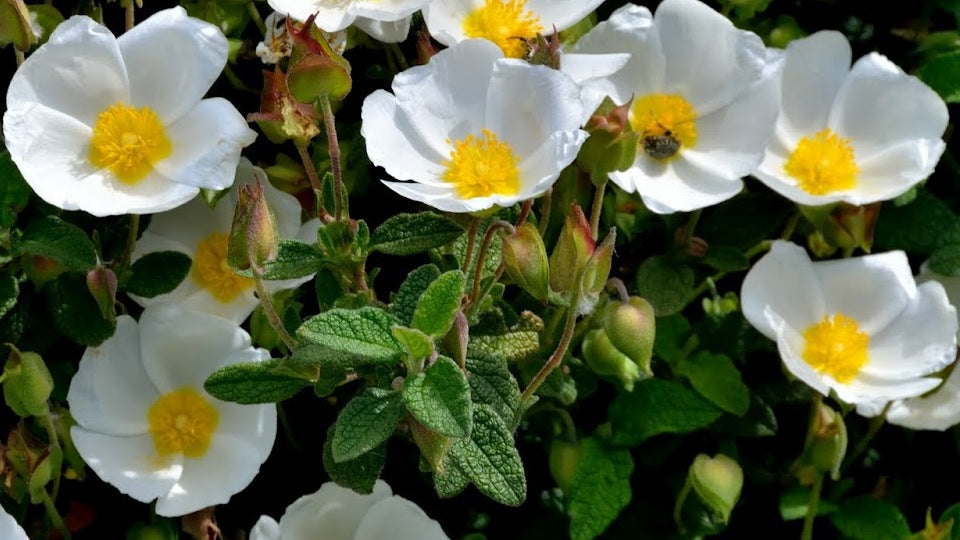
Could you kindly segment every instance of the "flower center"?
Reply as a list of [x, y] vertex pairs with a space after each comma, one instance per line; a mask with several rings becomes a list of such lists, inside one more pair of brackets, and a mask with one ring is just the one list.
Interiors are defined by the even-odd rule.
[[636, 99], [631, 109], [630, 120], [632, 128], [640, 135], [640, 142], [646, 154], [654, 159], [663, 160], [671, 158], [677, 154], [682, 147], [691, 147], [697, 142], [696, 113], [692, 105], [679, 95], [671, 94], [652, 94]]
[[453, 147], [450, 160], [443, 162], [447, 168], [442, 177], [445, 181], [455, 185], [458, 195], [464, 199], [487, 196], [495, 194], [506, 195], [516, 194], [520, 188], [518, 160], [509, 144], [499, 141], [494, 133], [484, 128], [482, 138], [478, 138], [471, 134], [466, 139], [452, 142]]
[[166, 455], [181, 453], [188, 457], [197, 458], [203, 456], [207, 451], [212, 435], [219, 423], [218, 411], [207, 399], [191, 388], [187, 387], [164, 394], [150, 406], [147, 412], [149, 427], [157, 454]]
[[840, 383], [846, 383], [855, 378], [868, 359], [869, 336], [860, 330], [857, 322], [841, 313], [837, 313], [832, 316], [825, 316], [823, 320], [809, 327], [803, 334], [805, 346], [801, 357], [816, 371], [828, 375]]
[[859, 172], [854, 155], [854, 151], [848, 139], [839, 136], [828, 128], [818, 132], [812, 136], [802, 138], [784, 165], [785, 172], [797, 180], [800, 188], [812, 195], [823, 195], [852, 188], [856, 185]]
[[210, 293], [214, 298], [222, 303], [228, 303], [232, 301], [240, 294], [254, 285], [252, 279], [236, 274], [229, 265], [227, 261], [228, 242], [229, 234], [216, 232], [200, 241], [193, 259], [191, 275], [194, 281]]
[[90, 162], [97, 168], [106, 168], [112, 172], [117, 179], [126, 184], [135, 184], [144, 178], [152, 169], [155, 163], [169, 156], [172, 151], [172, 145], [157, 114], [148, 107], [134, 108], [120, 102], [109, 107], [98, 115], [94, 126], [89, 155]]
[[526, 9], [526, 0], [486, 0], [482, 6], [468, 14], [464, 19], [463, 26], [465, 35], [472, 38], [485, 38], [497, 44], [508, 58], [523, 58], [527, 52], [527, 45], [525, 41], [535, 38], [543, 29], [539, 22], [539, 17], [531, 11]]

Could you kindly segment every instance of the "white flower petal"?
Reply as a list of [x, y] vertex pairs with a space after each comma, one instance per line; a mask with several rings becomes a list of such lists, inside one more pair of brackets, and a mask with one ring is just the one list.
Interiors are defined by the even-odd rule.
[[[58, 25], [46, 43], [27, 58], [14, 74], [7, 91], [7, 110], [22, 114], [37, 104], [59, 111], [92, 127], [98, 114], [114, 103], [130, 101], [126, 70], [114, 37], [107, 28], [84, 16], [74, 16]], [[6, 136], [8, 146], [12, 142], [10, 137]]]
[[886, 413], [886, 422], [916, 430], [934, 430], [943, 431], [955, 425], [960, 423], [960, 370], [954, 368], [953, 372], [939, 388], [929, 396], [893, 402]]
[[836, 385], [834, 389], [841, 400], [850, 404], [859, 404], [867, 402], [867, 410], [874, 408], [873, 403], [883, 401], [889, 401], [917, 397], [935, 388], [941, 383], [941, 379], [936, 377], [916, 378], [905, 378], [895, 381], [876, 379], [862, 374], [846, 385]]
[[903, 252], [898, 251], [847, 259], [818, 262], [814, 269], [820, 282], [827, 314], [841, 313], [856, 320], [861, 331], [873, 335], [883, 330], [911, 303], [916, 301], [916, 287], [908, 261]]
[[232, 185], [242, 148], [252, 143], [256, 137], [256, 133], [248, 127], [245, 120], [231, 103], [222, 98], [203, 99], [166, 129], [173, 146], [171, 157], [156, 163], [156, 169], [174, 181], [186, 185], [214, 189], [223, 189]]
[[71, 430], [71, 438], [82, 458], [100, 478], [114, 486], [123, 493], [137, 500], [145, 503], [164, 495], [176, 484], [184, 469], [182, 456], [178, 455], [163, 457], [157, 456], [151, 435], [120, 437], [105, 435], [74, 426]]
[[136, 106], [149, 106], [166, 123], [174, 122], [200, 101], [226, 65], [228, 44], [225, 37], [216, 26], [196, 18], [189, 17], [184, 9], [178, 6], [155, 13], [118, 38], [117, 42], [128, 72], [132, 104]]
[[765, 155], [763, 160], [752, 174], [763, 183], [781, 195], [798, 204], [809, 206], [819, 206], [850, 199], [851, 197], [849, 191], [839, 191], [825, 195], [813, 195], [798, 187], [797, 180], [788, 175], [784, 169], [785, 164], [788, 158], [780, 152], [780, 147], [773, 151], [773, 146], [780, 143], [772, 142]]
[[386, 91], [378, 90], [366, 97], [363, 104], [361, 133], [365, 140], [368, 156], [373, 164], [384, 167], [391, 176], [400, 180], [410, 180], [428, 177], [440, 177], [446, 168], [440, 163], [449, 156], [449, 148], [445, 156], [422, 138], [419, 131], [405, 113], [398, 108], [396, 98]]
[[[581, 129], [571, 131], [560, 131], [550, 134], [540, 147], [518, 164], [518, 168], [523, 184], [522, 192], [518, 194], [518, 200], [533, 198], [542, 194], [553, 185], [563, 170], [575, 160], [580, 148], [589, 135]], [[506, 200], [499, 205], [507, 206]]]
[[424, 203], [442, 211], [461, 213], [478, 211], [488, 209], [494, 205], [494, 201], [489, 197], [481, 197], [470, 199], [460, 199], [453, 186], [443, 187], [411, 182], [394, 182], [384, 180], [383, 183], [389, 188], [404, 197]]
[[29, 539], [22, 527], [18, 524], [16, 520], [1, 507], [0, 508], [0, 538], [7, 540], [29, 540]]
[[467, 39], [463, 29], [463, 21], [467, 14], [483, 5], [483, 0], [434, 0], [422, 8], [422, 12], [425, 23], [432, 37], [442, 44], [449, 47]]
[[776, 330], [777, 334], [776, 339], [778, 347], [778, 351], [785, 366], [790, 373], [822, 395], [828, 395], [831, 387], [834, 383], [829, 377], [825, 377], [813, 370], [809, 364], [802, 359], [801, 354], [805, 344], [803, 338], [792, 328], [785, 323], [775, 314], [768, 310], [768, 319], [770, 323]]
[[165, 494], [157, 499], [156, 514], [163, 516], [181, 516], [211, 506], [227, 503], [232, 496], [245, 488], [257, 474], [263, 461], [260, 451], [245, 440], [217, 432], [212, 436], [209, 447], [201, 458], [187, 458], [183, 460], [183, 471], [175, 485]]
[[609, 174], [609, 178], [626, 191], [635, 191], [639, 193], [648, 209], [659, 214], [665, 214], [681, 211], [690, 211], [713, 205], [733, 197], [742, 190], [743, 184], [739, 178], [732, 179], [714, 176], [684, 158], [682, 152], [679, 157], [668, 164], [649, 158], [640, 151], [633, 166], [625, 171], [615, 171]]
[[357, 17], [353, 24], [378, 41], [385, 43], [398, 43], [403, 41], [407, 38], [410, 28], [412, 18], [408, 16], [395, 21], [383, 21], [372, 18], [362, 17]]
[[767, 62], [765, 48], [760, 38], [753, 33], [736, 29], [729, 20], [698, 0], [664, 0], [658, 7], [654, 17], [666, 62], [664, 92], [678, 94], [689, 102], [699, 115], [706, 115], [725, 105], [758, 80]]
[[345, 29], [353, 23], [355, 15], [349, 12], [350, 0], [339, 0], [335, 2], [328, 2], [321, 0], [268, 0], [268, 5], [277, 12], [286, 14], [300, 22], [305, 22], [311, 15], [316, 14], [315, 24], [324, 31], [333, 32]]
[[261, 463], [267, 459], [273, 447], [277, 431], [277, 414], [276, 405], [272, 403], [255, 405], [243, 405], [218, 401], [216, 405], [219, 416], [219, 422], [217, 432], [244, 441], [255, 449]]
[[851, 63], [851, 48], [845, 36], [837, 31], [821, 31], [802, 39], [794, 40], [787, 48], [782, 76], [782, 95], [781, 114], [776, 130], [792, 148], [800, 138], [821, 130], [827, 123], [828, 114], [835, 98], [850, 69]]
[[279, 524], [275, 520], [268, 516], [262, 515], [255, 524], [250, 533], [249, 540], [283, 540]]
[[543, 27], [542, 34], [550, 35], [554, 33], [554, 28], [558, 31], [564, 30], [575, 24], [590, 14], [601, 4], [604, 0], [527, 0], [526, 8], [536, 14], [539, 18], [539, 23]]
[[807, 254], [799, 245], [776, 240], [767, 254], [754, 264], [744, 279], [741, 291], [741, 303], [743, 314], [750, 324], [770, 339], [777, 339], [777, 329], [769, 320], [767, 312], [775, 313], [789, 327], [797, 331], [803, 331], [811, 324], [819, 322], [825, 313], [824, 296], [821, 291], [819, 279]]
[[324, 483], [316, 493], [302, 496], [289, 506], [280, 521], [280, 526], [283, 539], [300, 539], [313, 538], [322, 533], [324, 540], [351, 540], [368, 510], [377, 502], [391, 496], [392, 490], [383, 480], [377, 480], [371, 494], [361, 495], [347, 488], [341, 487], [332, 482]]
[[142, 214], [161, 212], [174, 208], [190, 200], [199, 193], [199, 187], [178, 183], [155, 170], [134, 184], [128, 184], [118, 181], [112, 173], [102, 170], [85, 178], [80, 184], [84, 189], [75, 189], [76, 207], [96, 216], [107, 216], [131, 213]]
[[829, 126], [842, 136], [850, 139], [858, 159], [863, 159], [901, 141], [920, 139], [938, 139], [943, 133], [949, 120], [945, 103], [934, 91], [915, 77], [907, 75], [885, 57], [876, 53], [871, 53], [858, 60], [853, 66], [838, 94], [829, 118]]
[[377, 502], [365, 513], [354, 535], [352, 540], [380, 540], [395, 537], [398, 531], [402, 531], [403, 536], [413, 539], [422, 540], [448, 540], [447, 536], [443, 531], [438, 522], [426, 515], [421, 508], [414, 503], [404, 498], [397, 496], [392, 496]]
[[88, 347], [81, 358], [79, 369], [71, 381], [67, 397], [71, 413], [80, 425], [89, 430], [109, 435], [138, 435], [148, 432], [147, 409], [160, 395], [148, 376], [141, 361], [139, 330], [137, 323], [128, 315], [117, 317], [117, 326], [114, 334], [98, 347]]
[[935, 139], [919, 139], [904, 141], [886, 149], [873, 154], [859, 162], [860, 173], [857, 186], [841, 194], [844, 200], [855, 205], [862, 205], [892, 199], [908, 191], [920, 181], [927, 178], [932, 173], [945, 149], [946, 145], [940, 138]]

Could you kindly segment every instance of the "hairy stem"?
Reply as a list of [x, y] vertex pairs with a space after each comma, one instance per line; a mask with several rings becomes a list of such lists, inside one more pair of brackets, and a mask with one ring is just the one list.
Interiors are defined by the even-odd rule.
[[467, 232], [467, 243], [464, 258], [461, 265], [461, 269], [465, 274], [468, 270], [472, 258], [476, 239], [476, 235], [479, 227], [479, 218], [473, 217]]
[[598, 239], [600, 218], [602, 211], [604, 194], [608, 182], [605, 181], [597, 187], [596, 186], [591, 208], [590, 221], [591, 236], [595, 241]]
[[342, 177], [341, 160], [341, 155], [335, 123], [335, 120], [330, 101], [327, 96], [322, 96], [320, 102], [328, 143], [328, 150], [334, 183], [335, 198], [334, 205], [334, 219], [338, 221], [343, 218], [343, 207], [344, 189]]
[[316, 194], [317, 214], [321, 221], [325, 223], [329, 221], [329, 215], [326, 210], [326, 207], [322, 185], [317, 173], [316, 168], [309, 153], [306, 142], [295, 141], [295, 145], [297, 149], [306, 173], [313, 189]]
[[499, 220], [489, 226], [481, 243], [477, 258], [477, 263], [474, 272], [472, 291], [468, 301], [472, 304], [479, 301], [480, 281], [481, 283], [483, 266], [485, 259], [494, 235], [498, 230], [503, 229], [511, 232], [515, 232], [514, 226], [505, 221]]
[[263, 270], [259, 265], [255, 259], [253, 248], [253, 231], [247, 230], [247, 255], [260, 304], [269, 322], [291, 353], [296, 349], [296, 342], [285, 328], [272, 302], [270, 295], [266, 290], [263, 278]]
[[808, 501], [806, 514], [804, 520], [801, 536], [801, 540], [812, 540], [813, 536], [813, 527], [817, 512], [824, 480], [824, 474], [818, 474], [814, 480]]
[[140, 215], [131, 213], [129, 227], [125, 248], [120, 266], [123, 268], [129, 266], [132, 260], [132, 256], [136, 243], [139, 231], [140, 219]]
[[548, 360], [531, 381], [527, 387], [522, 393], [520, 401], [521, 410], [542, 384], [553, 370], [559, 366], [570, 345], [575, 330], [578, 308], [578, 298], [575, 298], [570, 306], [568, 311], [564, 328], [559, 344]]

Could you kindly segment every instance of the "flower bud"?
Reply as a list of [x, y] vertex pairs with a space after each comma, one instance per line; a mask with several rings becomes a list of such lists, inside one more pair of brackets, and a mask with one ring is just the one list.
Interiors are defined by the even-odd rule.
[[295, 28], [288, 17], [287, 24], [287, 31], [293, 41], [293, 48], [288, 69], [287, 82], [291, 94], [298, 102], [311, 104], [320, 98], [327, 98], [337, 101], [341, 100], [351, 91], [352, 83], [350, 64], [332, 48], [328, 40], [314, 24], [315, 15], [311, 15], [300, 29]]
[[585, 264], [581, 277], [579, 307], [581, 314], [591, 313], [599, 298], [600, 294], [606, 285], [612, 265], [612, 260], [616, 238], [616, 230], [614, 227], [608, 234], [601, 244], [596, 248]]
[[547, 298], [549, 283], [549, 265], [545, 247], [542, 239], [537, 229], [532, 223], [526, 222], [516, 228], [514, 233], [504, 236], [502, 243], [502, 259], [507, 273], [511, 279], [532, 296], [542, 302]]
[[249, 269], [253, 265], [260, 266], [275, 259], [279, 249], [279, 236], [274, 216], [264, 197], [263, 187], [259, 180], [253, 185], [243, 185], [238, 187], [238, 200], [228, 242], [227, 260], [231, 267], [243, 270]]
[[549, 469], [558, 487], [565, 492], [569, 492], [570, 487], [578, 464], [583, 454], [583, 449], [581, 445], [558, 439], [554, 439], [551, 443], [549, 453]]
[[4, 398], [7, 404], [17, 415], [22, 417], [47, 415], [49, 411], [47, 403], [54, 385], [52, 377], [41, 356], [32, 352], [21, 352], [12, 346], [11, 351], [4, 366], [2, 387]]
[[425, 32], [421, 31], [417, 33], [417, 41], [416, 46], [418, 61], [418, 65], [426, 65], [435, 54], [439, 53], [431, 41], [430, 35]]
[[22, 0], [0, 0], [0, 47], [4, 47], [11, 42], [18, 51], [27, 51], [37, 39], [32, 27], [30, 18], [27, 8]]
[[26, 275], [37, 287], [54, 280], [62, 274], [65, 270], [64, 265], [54, 259], [40, 255], [34, 255], [26, 254], [21, 257], [21, 264]]
[[630, 102], [617, 107], [607, 98], [589, 120], [585, 127], [590, 136], [582, 147], [577, 159], [580, 166], [589, 173], [591, 180], [598, 185], [606, 182], [610, 172], [626, 170], [634, 163], [638, 149], [639, 135], [631, 129], [629, 118]]
[[589, 367], [598, 375], [615, 377], [627, 391], [632, 391], [635, 382], [643, 378], [637, 365], [625, 354], [612, 344], [607, 334], [601, 329], [590, 330], [585, 336], [582, 345], [584, 359]]
[[829, 472], [834, 480], [839, 479], [839, 470], [846, 452], [848, 442], [847, 433], [843, 419], [839, 413], [828, 406], [821, 403], [814, 419], [813, 430], [813, 435], [804, 451], [801, 461], [805, 466], [801, 470], [801, 476], [817, 475]]
[[278, 144], [290, 139], [300, 143], [306, 143], [319, 134], [319, 117], [313, 106], [301, 103], [294, 99], [290, 93], [286, 75], [277, 68], [273, 71], [263, 71], [264, 83], [261, 95], [260, 111], [247, 116], [247, 121], [255, 121], [270, 141]]
[[859, 248], [866, 252], [871, 252], [875, 228], [880, 209], [880, 203], [863, 206], [856, 206], [845, 203], [836, 204], [819, 207], [801, 207], [802, 213], [816, 228], [828, 245], [847, 250]]
[[641, 297], [633, 296], [625, 303], [610, 302], [604, 313], [603, 325], [607, 335], [614, 346], [628, 356], [640, 369], [647, 376], [652, 376], [650, 364], [652, 358], [655, 335], [655, 320], [654, 309], [650, 303]]
[[117, 278], [112, 270], [101, 265], [98, 265], [87, 273], [86, 277], [86, 281], [89, 291], [96, 301], [104, 319], [111, 322], [115, 320], [116, 316], [115, 309], [117, 286]]
[[561, 44], [558, 33], [554, 33], [549, 40], [542, 35], [539, 34], [534, 38], [527, 41], [528, 48], [529, 52], [527, 58], [529, 63], [535, 65], [544, 65], [556, 70], [560, 70], [560, 64]]
[[[677, 503], [679, 521], [677, 525], [685, 536], [702, 536], [718, 533], [724, 529], [739, 498], [744, 480], [742, 469], [736, 461], [722, 454], [712, 458], [705, 454], [699, 454], [689, 468], [685, 487], [680, 493]], [[695, 497], [690, 497], [691, 492]]]
[[582, 272], [588, 260], [595, 250], [595, 242], [592, 237], [590, 226], [578, 203], [573, 203], [570, 213], [566, 216], [562, 230], [549, 259], [549, 278], [550, 286], [555, 292], [578, 294]]

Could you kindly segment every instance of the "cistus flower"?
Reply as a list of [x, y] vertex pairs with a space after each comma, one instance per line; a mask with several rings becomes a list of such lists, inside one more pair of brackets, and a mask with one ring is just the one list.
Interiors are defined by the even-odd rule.
[[539, 35], [550, 35], [574, 25], [597, 8], [604, 0], [435, 0], [423, 9], [424, 20], [432, 36], [442, 44], [449, 46], [471, 38], [483, 38], [497, 44], [508, 58], [523, 58], [528, 50], [528, 42]]
[[7, 109], [2, 120], [5, 144], [26, 181], [43, 200], [65, 210], [82, 210], [98, 216], [157, 212], [174, 208], [196, 196], [201, 188], [224, 189], [232, 184], [241, 149], [257, 137], [233, 105], [221, 98], [202, 99], [227, 62], [227, 40], [215, 26], [191, 17], [180, 7], [159, 11], [117, 39], [107, 28], [84, 16], [74, 16], [58, 26], [46, 43], [31, 55], [15, 73], [7, 92]]
[[371, 494], [363, 495], [330, 482], [324, 483], [316, 493], [303, 496], [288, 506], [279, 523], [268, 516], [262, 516], [251, 531], [250, 540], [303, 540], [321, 537], [325, 540], [388, 540], [393, 539], [444, 540], [448, 538], [437, 522], [429, 517], [415, 503], [393, 494], [390, 486], [381, 480], [377, 480]]
[[225, 366], [269, 359], [268, 351], [251, 347], [250, 336], [233, 322], [209, 314], [165, 308], [147, 308], [138, 323], [126, 315], [118, 317], [116, 333], [99, 347], [86, 349], [67, 395], [69, 410], [78, 423], [71, 430], [71, 437], [81, 457], [101, 478], [132, 498], [145, 502], [156, 500], [156, 513], [165, 516], [179, 516], [225, 502], [248, 485], [270, 453], [276, 435], [277, 417], [275, 404], [242, 405], [220, 401], [206, 393], [202, 384], [213, 372]]
[[267, 0], [270, 7], [280, 13], [284, 13], [301, 22], [305, 22], [311, 15], [316, 15], [315, 25], [326, 32], [336, 32], [355, 25], [369, 35], [382, 42], [393, 43], [405, 40], [409, 31], [412, 15], [432, 0], [339, 0], [332, 2], [328, 0]]
[[428, 64], [412, 68], [397, 75], [392, 83], [393, 94], [379, 89], [364, 99], [361, 130], [370, 160], [398, 180], [414, 180], [410, 183], [384, 181], [389, 188], [404, 196], [449, 212], [473, 212], [511, 204], [540, 195], [552, 186], [562, 170], [573, 161], [587, 134], [579, 128], [583, 112], [577, 84], [564, 74], [544, 66], [534, 66], [520, 60], [507, 59], [496, 45], [486, 40], [467, 40], [435, 55]]
[[821, 31], [806, 38], [792, 41], [786, 50], [781, 79], [781, 109], [774, 137], [754, 175], [773, 190], [799, 204], [815, 206], [843, 201], [855, 205], [864, 205], [897, 197], [931, 174], [945, 148], [941, 137], [948, 123], [948, 108], [935, 92], [915, 77], [908, 75], [882, 55], [871, 53], [861, 58], [851, 67], [851, 48], [844, 36], [836, 31]]
[[871, 407], [893, 400], [918, 396], [936, 387], [942, 380], [932, 375], [952, 362], [956, 354], [957, 313], [940, 284], [931, 282], [916, 286], [905, 254], [899, 251], [840, 260], [812, 262], [803, 248], [788, 242], [776, 241], [768, 253], [750, 269], [743, 283], [741, 299], [744, 316], [761, 333], [777, 342], [779, 353], [786, 367], [792, 374], [824, 396], [833, 391], [843, 402]]
[[620, 106], [632, 100], [629, 118], [632, 129], [639, 135], [638, 150], [634, 163], [627, 170], [610, 172], [608, 177], [625, 191], [639, 193], [648, 209], [660, 214], [689, 211], [712, 205], [735, 196], [743, 186], [741, 178], [751, 172], [760, 162], [772, 132], [779, 105], [775, 74], [779, 65], [755, 34], [735, 28], [729, 20], [697, 0], [664, 0], [653, 16], [647, 8], [629, 4], [617, 9], [608, 20], [591, 29], [572, 47], [571, 53], [628, 53], [632, 56], [623, 68], [599, 84], [604, 93]]
[[2, 506], [0, 506], [0, 538], [7, 540], [29, 540], [29, 539], [22, 527], [18, 524], [16, 520], [4, 510]]
[[[174, 210], [153, 216], [149, 225], [135, 245], [134, 259], [153, 252], [166, 251], [179, 251], [191, 257], [192, 263], [189, 275], [173, 291], [151, 298], [130, 296], [141, 305], [177, 304], [185, 308], [214, 314], [239, 323], [248, 317], [258, 304], [253, 279], [236, 274], [228, 263], [228, 242], [238, 197], [237, 188], [233, 187], [212, 209], [200, 198]], [[301, 207], [295, 197], [280, 191], [271, 185], [264, 172], [244, 158], [237, 169], [237, 184], [245, 184], [259, 180], [267, 203], [276, 218], [276, 230], [280, 238], [297, 239], [311, 243], [315, 242], [319, 223], [316, 219], [301, 224]], [[300, 279], [264, 282], [268, 292], [295, 288], [313, 277], [306, 276]]]

